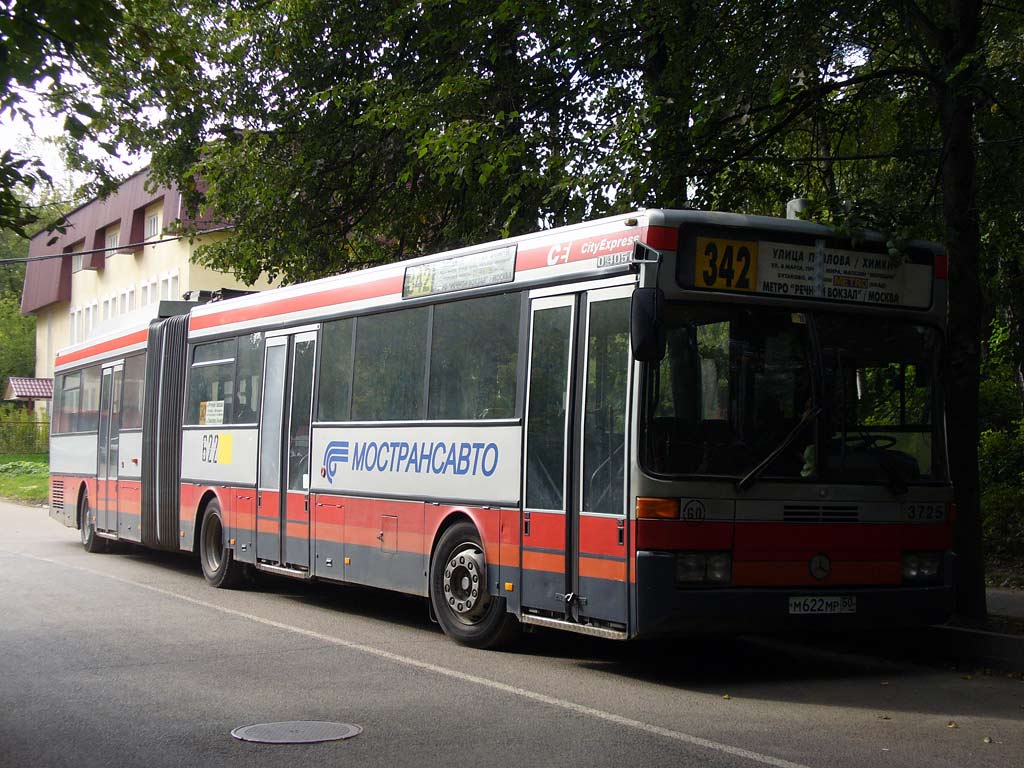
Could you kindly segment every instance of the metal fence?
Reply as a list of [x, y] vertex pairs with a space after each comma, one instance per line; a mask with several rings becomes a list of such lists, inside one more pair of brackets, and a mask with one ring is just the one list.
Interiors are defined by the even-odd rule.
[[49, 452], [49, 422], [44, 420], [0, 420], [0, 454], [44, 454]]

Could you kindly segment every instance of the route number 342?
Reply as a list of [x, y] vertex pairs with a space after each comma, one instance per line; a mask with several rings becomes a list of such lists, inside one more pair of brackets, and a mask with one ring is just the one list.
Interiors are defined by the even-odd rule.
[[697, 237], [696, 242], [696, 280], [698, 287], [730, 290], [755, 291], [757, 268], [757, 243], [748, 241], [736, 241], [719, 238]]

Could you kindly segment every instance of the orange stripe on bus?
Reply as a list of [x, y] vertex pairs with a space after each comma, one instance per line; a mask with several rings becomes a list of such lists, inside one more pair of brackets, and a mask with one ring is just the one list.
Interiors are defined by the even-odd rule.
[[531, 570], [561, 573], [565, 572], [565, 567], [566, 559], [564, 554], [558, 554], [543, 552], [537, 552], [524, 550], [522, 554], [522, 568], [526, 570]]
[[626, 581], [626, 561], [619, 561], [581, 556], [579, 560], [579, 573], [581, 577], [596, 578], [622, 582]]

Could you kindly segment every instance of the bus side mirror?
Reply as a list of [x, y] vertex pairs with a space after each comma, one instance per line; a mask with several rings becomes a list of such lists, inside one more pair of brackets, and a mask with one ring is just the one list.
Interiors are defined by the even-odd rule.
[[631, 301], [631, 320], [630, 331], [631, 345], [634, 359], [641, 362], [658, 362], [664, 357], [666, 349], [666, 333], [664, 325], [664, 293], [659, 288], [635, 288]]

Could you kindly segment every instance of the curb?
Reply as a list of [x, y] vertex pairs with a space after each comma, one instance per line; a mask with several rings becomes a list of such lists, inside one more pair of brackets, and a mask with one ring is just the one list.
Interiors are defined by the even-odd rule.
[[993, 667], [1016, 672], [1024, 671], [1024, 636], [1004, 634], [981, 630], [947, 626], [932, 626], [925, 630], [928, 638], [936, 643], [932, 650], [958, 661], [971, 661], [989, 667]]

